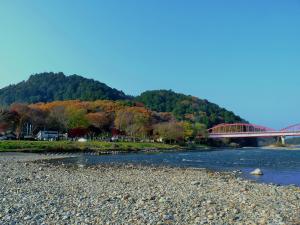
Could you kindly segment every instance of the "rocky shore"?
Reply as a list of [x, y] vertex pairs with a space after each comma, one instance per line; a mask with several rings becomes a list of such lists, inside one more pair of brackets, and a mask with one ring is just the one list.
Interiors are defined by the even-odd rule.
[[17, 158], [7, 155], [0, 157], [0, 224], [153, 224], [300, 224], [300, 188], [292, 186], [277, 186], [261, 184], [243, 180], [229, 173], [219, 173], [196, 169], [160, 168], [125, 165], [121, 166], [113, 165], [106, 165], [91, 167], [85, 167], [81, 165], [68, 166], [64, 165], [54, 165], [44, 161], [31, 161], [44, 157], [30, 158], [21, 161]]

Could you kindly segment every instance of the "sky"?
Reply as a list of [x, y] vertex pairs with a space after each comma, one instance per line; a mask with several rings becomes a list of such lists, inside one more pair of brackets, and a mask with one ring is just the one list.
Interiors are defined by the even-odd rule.
[[300, 0], [218, 0], [117, 0], [53, 0], [49, 1], [33, 0], [0, 0], [0, 88], [27, 79], [32, 74], [49, 71], [80, 75], [100, 81], [131, 95], [137, 95], [146, 90], [168, 89], [206, 99], [230, 110], [251, 122], [278, 129], [300, 122], [300, 92], [298, 87], [300, 83]]

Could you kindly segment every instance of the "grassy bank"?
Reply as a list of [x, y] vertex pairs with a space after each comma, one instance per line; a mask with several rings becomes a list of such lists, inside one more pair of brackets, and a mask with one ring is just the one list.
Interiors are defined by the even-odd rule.
[[32, 152], [61, 151], [65, 152], [68, 151], [70, 152], [75, 151], [97, 151], [101, 152], [112, 151], [131, 151], [154, 150], [164, 150], [177, 149], [182, 147], [176, 145], [172, 145], [160, 143], [144, 143], [122, 142], [117, 142], [115, 143], [109, 142], [91, 141], [83, 143], [78, 142], [66, 141], [51, 141], [53, 142], [47, 141], [0, 141], [0, 152]]

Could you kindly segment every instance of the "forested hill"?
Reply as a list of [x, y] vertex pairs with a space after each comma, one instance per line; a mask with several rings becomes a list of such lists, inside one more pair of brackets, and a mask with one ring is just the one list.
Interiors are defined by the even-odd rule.
[[95, 80], [89, 79], [76, 75], [66, 76], [62, 73], [42, 73], [33, 75], [26, 81], [21, 82], [15, 85], [11, 85], [0, 90], [0, 105], [9, 105], [15, 102], [29, 103], [48, 102], [59, 100], [69, 100], [73, 99], [88, 100], [106, 99], [111, 100], [115, 100], [130, 99], [130, 97], [126, 95], [121, 91], [111, 88], [105, 84]]
[[203, 100], [193, 96], [176, 93], [170, 90], [155, 90], [153, 91], [147, 91], [136, 97], [136, 101], [143, 103], [147, 107], [152, 110], [159, 112], [172, 112], [177, 119], [182, 120], [188, 120], [192, 122], [197, 122], [205, 124], [208, 127], [218, 124], [223, 123], [246, 122], [243, 119], [236, 115], [232, 112], [220, 107], [217, 105], [206, 100]]
[[48, 102], [68, 100], [81, 100], [85, 101], [104, 100], [130, 100], [125, 104], [133, 105], [141, 105], [141, 103], [153, 111], [162, 112], [170, 112], [179, 120], [189, 121], [193, 123], [200, 123], [204, 124], [208, 127], [221, 123], [229, 123], [245, 121], [232, 112], [227, 110], [207, 101], [192, 96], [181, 94], [168, 90], [163, 90], [147, 91], [136, 97], [127, 96], [123, 92], [110, 87], [103, 83], [76, 75], [66, 76], [62, 73], [42, 73], [33, 75], [26, 81], [0, 89], [0, 106], [8, 106], [15, 102], [22, 103], [29, 103]]

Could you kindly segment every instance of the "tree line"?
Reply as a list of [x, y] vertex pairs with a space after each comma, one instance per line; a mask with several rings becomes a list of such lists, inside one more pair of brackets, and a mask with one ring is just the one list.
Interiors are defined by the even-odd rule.
[[20, 139], [28, 129], [28, 125], [32, 134], [36, 134], [41, 130], [47, 130], [58, 131], [61, 133], [69, 133], [70, 136], [78, 136], [85, 135], [91, 137], [96, 137], [116, 135], [123, 135], [131, 138], [134, 140], [140, 139], [147, 140], [152, 139], [167, 142], [179, 142], [196, 140], [206, 136], [207, 128], [205, 124], [178, 119], [171, 112], [159, 112], [153, 111], [147, 108], [142, 104], [129, 101], [116, 101], [104, 100], [90, 101], [71, 100], [67, 101], [56, 101], [48, 103], [27, 104], [15, 103], [9, 107], [0, 111], [0, 133], [7, 133], [12, 132]]
[[204, 124], [209, 128], [221, 123], [247, 122], [240, 117], [234, 114], [234, 113], [204, 99], [201, 99], [193, 96], [177, 93], [171, 90], [154, 90], [152, 91], [147, 91], [136, 97], [135, 101], [143, 103], [146, 107], [154, 111], [161, 112], [170, 112], [179, 120], [189, 121], [193, 123], [199, 123]]

